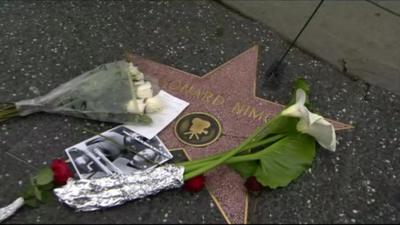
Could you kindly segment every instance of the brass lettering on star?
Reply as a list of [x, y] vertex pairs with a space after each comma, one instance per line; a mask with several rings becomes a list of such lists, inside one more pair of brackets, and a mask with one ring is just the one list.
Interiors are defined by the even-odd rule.
[[172, 81], [160, 81], [163, 82], [163, 86], [170, 90], [182, 93], [183, 94], [190, 97], [190, 98], [199, 100], [203, 102], [217, 106], [223, 105], [225, 102], [225, 97], [219, 94], [217, 94], [211, 91], [211, 90], [199, 88], [192, 84], [182, 82], [182, 81], [178, 80], [174, 80]]
[[271, 117], [272, 116], [267, 113], [266, 112], [257, 110], [255, 107], [238, 102], [236, 102], [236, 103], [232, 109], [232, 113], [233, 113], [241, 117], [244, 116], [245, 116], [254, 120], [262, 120], [266, 121], [270, 120]]
[[[160, 82], [169, 90], [178, 92], [183, 94], [187, 96], [192, 99], [201, 101], [210, 104], [214, 106], [223, 106], [226, 102], [226, 97], [220, 94], [215, 93], [210, 90], [202, 88], [197, 87], [190, 83], [186, 83], [179, 80], [161, 80]], [[236, 102], [233, 106], [231, 112], [232, 113], [240, 117], [247, 117], [253, 120], [260, 120], [267, 121], [272, 117], [269, 114], [256, 108], [256, 107], [239, 102]]]

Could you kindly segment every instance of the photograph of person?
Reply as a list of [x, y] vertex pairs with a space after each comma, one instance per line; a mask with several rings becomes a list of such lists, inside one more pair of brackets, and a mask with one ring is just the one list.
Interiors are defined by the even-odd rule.
[[[138, 134], [124, 126], [119, 126], [94, 137], [75, 146], [72, 148], [82, 149], [82, 157], [87, 160], [85, 161], [79, 158], [78, 163], [76, 157], [71, 157], [74, 164], [77, 164], [76, 168], [80, 169], [85, 167], [85, 162], [98, 163], [100, 170], [96, 171], [103, 176], [114, 173], [123, 174], [132, 173], [153, 168], [164, 163], [172, 158], [172, 154], [168, 150], [161, 140], [157, 136], [150, 140]], [[82, 171], [77, 174], [87, 174]]]
[[76, 148], [72, 147], [74, 148], [67, 149], [66, 152], [71, 161], [73, 166], [77, 173], [80, 178], [87, 179], [94, 178], [103, 177], [109, 174], [112, 174], [112, 172], [100, 162], [99, 162], [97, 157], [92, 154], [88, 153], [88, 151], [86, 151]]

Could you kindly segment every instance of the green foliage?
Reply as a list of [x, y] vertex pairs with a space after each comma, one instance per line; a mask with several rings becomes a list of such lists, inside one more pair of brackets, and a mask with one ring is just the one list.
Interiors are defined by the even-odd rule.
[[[248, 177], [255, 176], [258, 181], [264, 186], [273, 189], [281, 187], [285, 187], [304, 173], [304, 171], [312, 165], [316, 153], [315, 140], [312, 136], [300, 133], [297, 129], [298, 118], [287, 117], [279, 114], [259, 128], [237, 147], [225, 153], [209, 157], [205, 159], [185, 163], [184, 166], [188, 169], [185, 174], [185, 179], [193, 177], [204, 173], [213, 168], [222, 164], [228, 165], [239, 173], [243, 178], [247, 179]], [[299, 79], [294, 86], [294, 90], [303, 89], [308, 94], [310, 90], [310, 86], [306, 83], [304, 79]], [[295, 103], [296, 97], [294, 93], [292, 104]]]
[[127, 123], [142, 124], [147, 125], [152, 123], [152, 119], [148, 115], [142, 114], [129, 114], [128, 117]]
[[236, 171], [245, 179], [246, 179], [249, 177], [254, 176], [255, 173], [259, 167], [259, 162], [257, 161], [244, 161], [244, 162], [229, 164], [229, 168], [230, 167]]
[[22, 193], [22, 197], [24, 198], [25, 204], [26, 205], [30, 207], [37, 208], [40, 204], [41, 203], [45, 203], [49, 202], [52, 198], [51, 190], [54, 188], [53, 177], [53, 171], [49, 168], [45, 168], [41, 170], [40, 170], [36, 176], [30, 178], [30, 185], [24, 193]]
[[42, 194], [41, 190], [38, 190], [40, 189], [36, 186], [33, 186], [34, 190], [34, 195], [37, 200], [42, 201]]
[[49, 184], [52, 183], [53, 179], [53, 171], [49, 168], [45, 168], [41, 170], [40, 170], [36, 177], [35, 178], [36, 184], [40, 186], [44, 186]]
[[31, 198], [35, 196], [34, 190], [34, 186], [29, 186], [26, 191], [22, 193], [22, 196], [25, 200]]
[[37, 208], [39, 205], [39, 201], [37, 199], [33, 198], [25, 199], [24, 197], [24, 201], [25, 205], [26, 205], [32, 208]]
[[50, 191], [53, 190], [54, 186], [54, 184], [52, 181], [51, 183], [44, 185], [40, 185], [38, 186], [40, 190], [46, 191]]
[[283, 115], [278, 115], [273, 118], [273, 119], [269, 121], [264, 131], [260, 132], [259, 137], [260, 135], [260, 140], [256, 140], [259, 141], [263, 139], [264, 139], [268, 136], [274, 134], [283, 134], [296, 133], [298, 132], [296, 127], [299, 120], [298, 118], [282, 116]]
[[0, 122], [3, 122], [15, 117], [17, 117], [19, 116], [18, 111], [15, 104], [13, 103], [0, 103]]
[[232, 164], [231, 167], [237, 171], [241, 175], [245, 178], [252, 176], [255, 176], [262, 185], [274, 189], [280, 187], [284, 187], [297, 178], [308, 168], [311, 166], [315, 156], [315, 142], [312, 137], [304, 134], [294, 133], [276, 142], [265, 149], [255, 154], [257, 156], [256, 160], [240, 162]]
[[53, 199], [52, 191], [50, 190], [48, 191], [43, 191], [42, 194], [42, 198], [41, 202], [44, 203], [48, 203], [52, 201]]
[[308, 95], [310, 91], [310, 85], [306, 82], [304, 78], [300, 78], [296, 80], [294, 86], [294, 90], [301, 89]]
[[308, 97], [311, 89], [310, 85], [308, 84], [304, 78], [300, 78], [296, 80], [293, 86], [293, 92], [292, 97], [287, 106], [289, 106], [293, 105], [296, 101], [296, 92], [298, 89], [302, 89], [306, 94], [307, 98], [306, 99], [305, 106], [310, 109], [311, 105]]

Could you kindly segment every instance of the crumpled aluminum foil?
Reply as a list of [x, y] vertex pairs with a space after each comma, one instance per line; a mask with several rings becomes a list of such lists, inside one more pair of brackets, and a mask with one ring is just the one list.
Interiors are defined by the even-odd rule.
[[55, 195], [58, 197], [59, 201], [79, 211], [93, 211], [120, 205], [126, 202], [156, 194], [163, 190], [178, 188], [182, 186], [184, 182], [183, 178], [184, 172], [184, 168], [173, 165], [165, 165], [148, 172], [144, 172], [127, 175], [113, 175], [108, 177], [93, 179], [70, 180], [65, 186], [54, 190]]

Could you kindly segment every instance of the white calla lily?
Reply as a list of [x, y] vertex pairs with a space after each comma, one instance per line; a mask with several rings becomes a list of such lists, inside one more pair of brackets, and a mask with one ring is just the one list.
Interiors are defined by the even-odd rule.
[[337, 150], [336, 149], [336, 136], [334, 126], [329, 122], [321, 116], [313, 113], [309, 111], [305, 105], [306, 99], [306, 93], [301, 89], [296, 90], [296, 103], [281, 112], [283, 116], [295, 117], [301, 119], [297, 124], [297, 129], [299, 132], [308, 134], [314, 137], [319, 144], [326, 149], [333, 151]]

